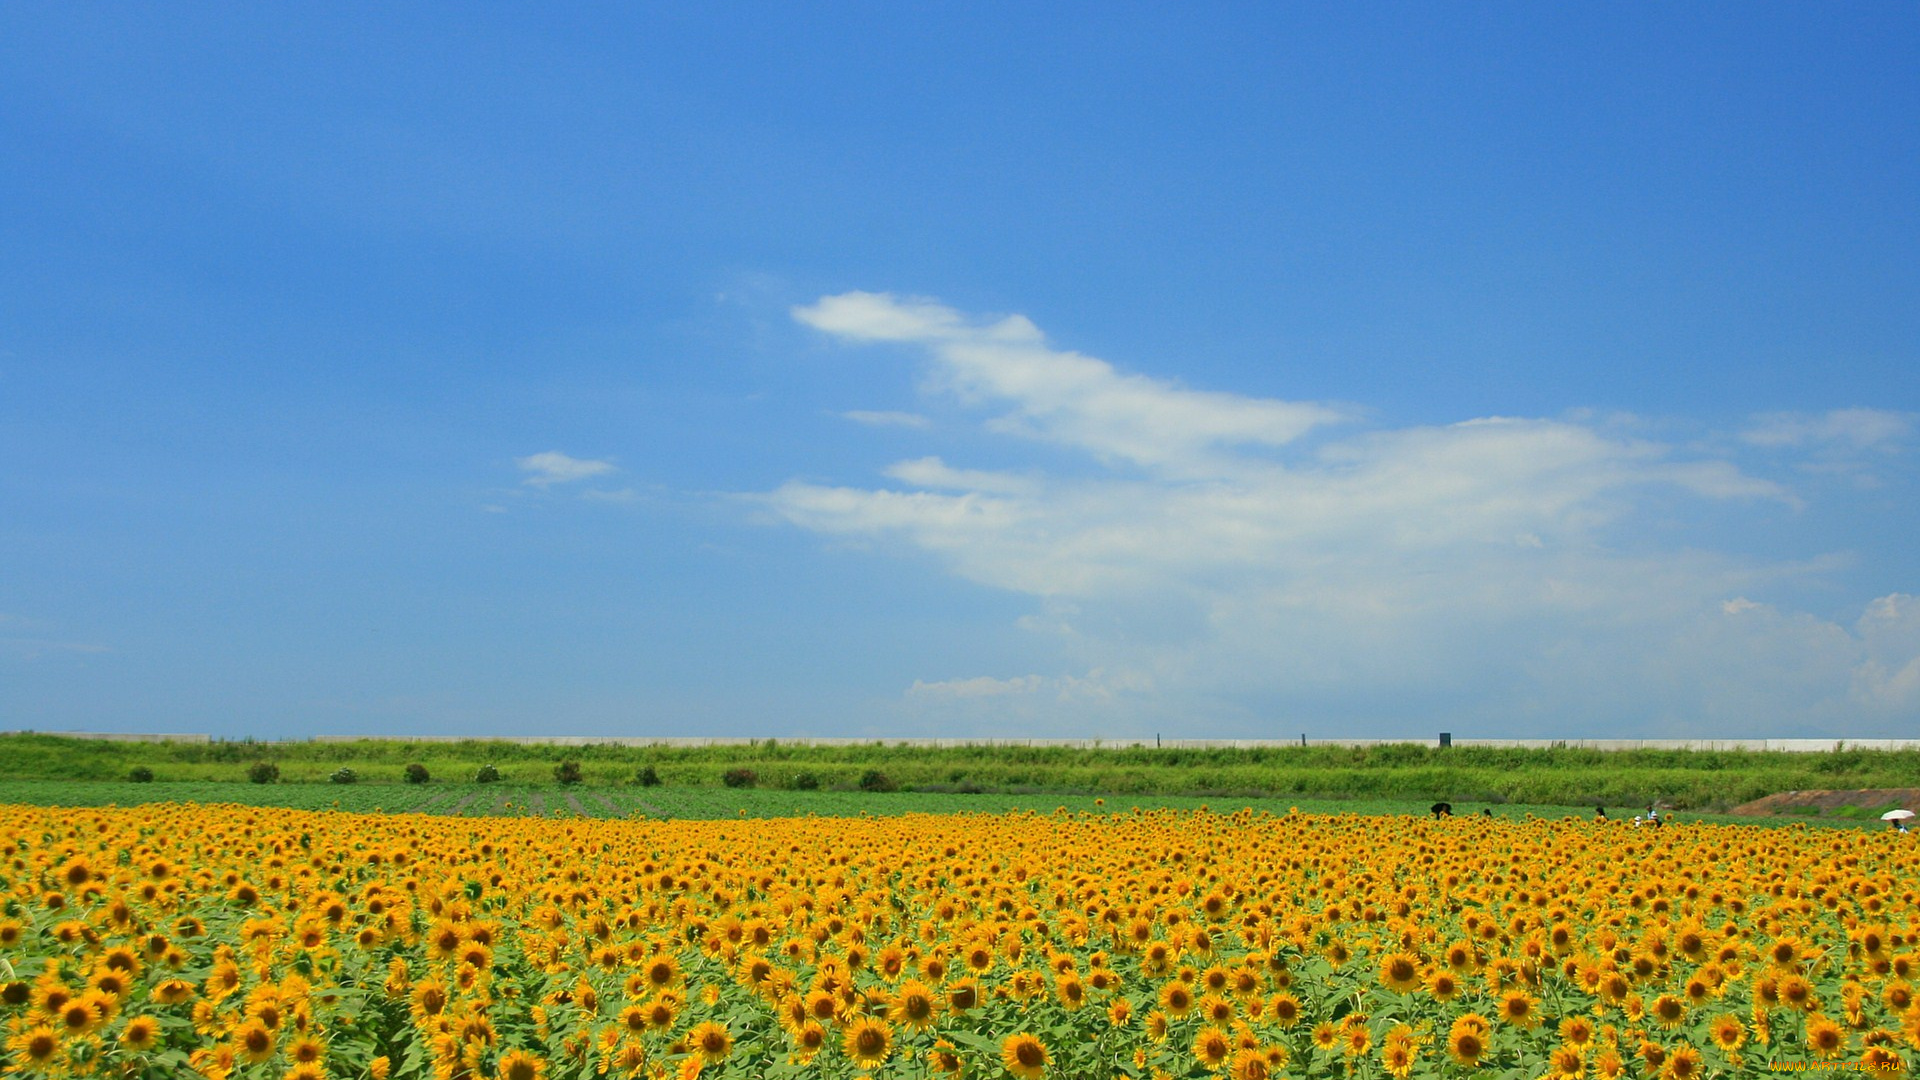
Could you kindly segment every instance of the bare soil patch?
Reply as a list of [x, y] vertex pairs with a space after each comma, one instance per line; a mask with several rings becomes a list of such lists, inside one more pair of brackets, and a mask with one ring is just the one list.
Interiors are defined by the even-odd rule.
[[1895, 807], [1920, 808], [1920, 788], [1879, 788], [1875, 789], [1830, 790], [1821, 789], [1781, 792], [1734, 807], [1727, 813], [1742, 816], [1770, 816], [1782, 814], [1811, 815], [1832, 813], [1848, 808], [1858, 811], [1879, 811]]

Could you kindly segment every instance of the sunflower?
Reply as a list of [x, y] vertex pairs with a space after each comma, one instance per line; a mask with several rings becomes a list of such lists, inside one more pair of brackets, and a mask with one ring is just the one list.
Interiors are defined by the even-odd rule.
[[444, 983], [434, 979], [427, 979], [414, 984], [410, 993], [410, 1011], [416, 1023], [423, 1025], [429, 1022], [428, 1018], [440, 1015], [445, 1009], [449, 1001], [448, 989]]
[[651, 958], [642, 966], [642, 975], [648, 985], [657, 991], [675, 987], [680, 984], [682, 977], [678, 962], [670, 955], [661, 954]]
[[842, 1043], [842, 1047], [848, 1058], [861, 1067], [874, 1067], [883, 1063], [892, 1051], [892, 1028], [882, 1019], [861, 1016], [848, 1025]]
[[1055, 997], [1069, 1011], [1079, 1010], [1086, 1002], [1086, 985], [1074, 974], [1062, 974], [1055, 979]]
[[289, 1043], [285, 1051], [287, 1058], [295, 1063], [317, 1063], [326, 1056], [326, 1044], [312, 1035], [302, 1035]]
[[249, 1020], [233, 1031], [232, 1043], [237, 1054], [249, 1063], [259, 1063], [271, 1058], [275, 1052], [276, 1042], [273, 1031], [257, 1020]]
[[1451, 1026], [1448, 1039], [1448, 1053], [1456, 1063], [1475, 1068], [1488, 1051], [1489, 1026], [1484, 1018], [1473, 1012], [1457, 1017]]
[[934, 1071], [944, 1076], [958, 1076], [962, 1071], [964, 1064], [955, 1047], [945, 1040], [940, 1040], [928, 1052], [928, 1059]]
[[1411, 992], [1421, 984], [1418, 964], [1414, 957], [1405, 953], [1390, 953], [1381, 959], [1378, 974], [1380, 984], [1397, 993]]
[[1520, 1028], [1530, 1029], [1538, 1025], [1540, 1019], [1535, 1001], [1524, 990], [1514, 989], [1508, 991], [1502, 996], [1497, 1008], [1499, 1017], [1504, 1022]]
[[1372, 1033], [1364, 1022], [1350, 1023], [1344, 1025], [1341, 1034], [1344, 1052], [1349, 1057], [1363, 1057], [1370, 1051], [1372, 1046]]
[[1322, 1021], [1313, 1030], [1311, 1037], [1312, 1041], [1316, 1048], [1323, 1052], [1330, 1052], [1339, 1045], [1341, 1038], [1341, 1032], [1335, 1025], [1327, 1021]]
[[945, 992], [946, 1006], [954, 1012], [963, 1013], [978, 1007], [981, 999], [980, 987], [977, 982], [971, 979], [962, 979], [948, 985]]
[[1806, 1042], [1808, 1047], [1816, 1056], [1830, 1060], [1840, 1057], [1846, 1050], [1847, 1039], [1844, 1031], [1838, 1024], [1823, 1016], [1816, 1014], [1809, 1017], [1806, 1024]]
[[495, 1080], [544, 1080], [547, 1069], [547, 1062], [542, 1058], [524, 1050], [510, 1050], [500, 1057], [494, 1073]]
[[723, 1024], [713, 1021], [705, 1021], [692, 1029], [687, 1036], [687, 1042], [690, 1048], [709, 1064], [723, 1062], [731, 1053], [733, 1044], [730, 1032]]
[[1562, 1020], [1558, 1027], [1561, 1039], [1569, 1046], [1582, 1051], [1590, 1044], [1594, 1036], [1593, 1022], [1587, 1018], [1580, 1016], [1572, 1016]]
[[1585, 1072], [1585, 1063], [1580, 1051], [1572, 1047], [1560, 1046], [1551, 1051], [1548, 1059], [1546, 1076], [1566, 1080], [1583, 1077]]
[[917, 979], [907, 979], [893, 996], [892, 1006], [888, 1014], [892, 1021], [915, 1032], [925, 1030], [932, 1025], [937, 1016], [938, 1000], [933, 990]]
[[52, 1027], [42, 1024], [20, 1032], [9, 1039], [6, 1046], [23, 1060], [38, 1065], [51, 1061], [61, 1047], [60, 1036]]
[[793, 1031], [792, 1037], [795, 1047], [795, 1052], [803, 1063], [810, 1061], [826, 1046], [828, 1036], [826, 1029], [819, 1023], [809, 1020]]
[[830, 990], [816, 989], [808, 993], [804, 1000], [806, 1011], [811, 1018], [822, 1023], [831, 1023], [837, 1019], [842, 1006], [839, 996]]
[[1904, 1071], [1905, 1063], [1900, 1055], [1882, 1046], [1871, 1046], [1862, 1054], [1861, 1063], [1865, 1072], [1892, 1076]]
[[1809, 981], [1799, 974], [1790, 974], [1779, 981], [1779, 997], [1782, 1002], [1795, 1009], [1810, 1012], [1819, 1006], [1818, 997]]
[[1383, 1045], [1381, 1057], [1382, 1065], [1388, 1074], [1399, 1080], [1407, 1080], [1411, 1075], [1416, 1059], [1416, 1049], [1411, 1043], [1395, 1041]]
[[1183, 1018], [1191, 1012], [1194, 1002], [1191, 990], [1186, 984], [1176, 980], [1163, 984], [1158, 999], [1161, 1007], [1173, 1018]]
[[1656, 998], [1649, 1009], [1649, 1015], [1662, 1027], [1670, 1030], [1678, 1027], [1685, 1020], [1686, 1006], [1679, 998], [1669, 994], [1663, 994]]
[[1269, 1064], [1266, 1054], [1258, 1048], [1244, 1047], [1234, 1053], [1229, 1066], [1228, 1075], [1234, 1080], [1268, 1080], [1275, 1075]]
[[1738, 1018], [1730, 1014], [1723, 1014], [1712, 1021], [1709, 1026], [1710, 1037], [1716, 1046], [1724, 1052], [1730, 1053], [1736, 1050], [1746, 1041], [1747, 1030]]
[[1698, 1050], [1683, 1044], [1675, 1049], [1666, 1062], [1660, 1074], [1662, 1080], [1694, 1080], [1703, 1074], [1704, 1066], [1702, 1057]]
[[104, 1007], [89, 994], [68, 1000], [57, 1011], [58, 1025], [64, 1033], [70, 1036], [86, 1035], [100, 1025], [106, 1018]]
[[1019, 1080], [1038, 1080], [1043, 1076], [1050, 1061], [1050, 1056], [1046, 1045], [1035, 1035], [1023, 1032], [1008, 1037], [1003, 1043], [1001, 1049], [1001, 1060], [1007, 1071]]
[[121, 1045], [132, 1051], [143, 1052], [152, 1048], [159, 1043], [161, 1032], [159, 1022], [154, 1016], [141, 1016], [130, 1019], [122, 1031], [119, 1038]]
[[1200, 1031], [1196, 1036], [1192, 1046], [1192, 1054], [1197, 1061], [1209, 1069], [1216, 1070], [1224, 1066], [1235, 1049], [1233, 1042], [1227, 1032], [1217, 1027], [1209, 1026]]

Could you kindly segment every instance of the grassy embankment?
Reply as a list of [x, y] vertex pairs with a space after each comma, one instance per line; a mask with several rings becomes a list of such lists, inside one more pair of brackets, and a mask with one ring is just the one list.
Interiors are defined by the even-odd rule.
[[[434, 782], [411, 791], [442, 793], [491, 762], [507, 782], [567, 806], [551, 771], [563, 759], [581, 763], [585, 791], [638, 793], [710, 789], [765, 799], [773, 788], [815, 798], [854, 791], [869, 771], [907, 792], [952, 795], [981, 810], [980, 794], [1109, 796], [1225, 798], [1287, 802], [1337, 800], [1406, 804], [1442, 799], [1458, 803], [1631, 808], [1654, 800], [1683, 809], [1718, 810], [1774, 792], [1815, 788], [1903, 787], [1920, 783], [1920, 751], [1847, 750], [1815, 754], [1720, 751], [1438, 748], [1412, 744], [1371, 747], [1280, 747], [1249, 750], [987, 746], [932, 748], [898, 745], [806, 746], [768, 741], [750, 745], [701, 747], [531, 746], [503, 742], [413, 743], [402, 741], [170, 744], [108, 742], [30, 735], [0, 735], [0, 797], [12, 781], [124, 781], [133, 768], [144, 765], [161, 781], [237, 785], [221, 801], [255, 801], [243, 789], [318, 783], [317, 805], [337, 798], [398, 809], [401, 796], [381, 797], [399, 784], [406, 764], [424, 764]], [[279, 766], [281, 785], [247, 785], [247, 767], [263, 760]], [[735, 768], [756, 773], [755, 788], [721, 789], [722, 775]], [[327, 776], [342, 765], [357, 771], [360, 784], [326, 785]], [[658, 788], [635, 787], [636, 772], [651, 765], [662, 783]]]

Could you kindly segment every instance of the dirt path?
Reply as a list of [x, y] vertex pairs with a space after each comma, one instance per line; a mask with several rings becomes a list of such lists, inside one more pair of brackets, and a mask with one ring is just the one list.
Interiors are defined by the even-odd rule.
[[1920, 808], [1920, 788], [1838, 790], [1814, 789], [1778, 793], [1734, 807], [1727, 813], [1743, 816], [1769, 816], [1785, 813], [1813, 811], [1824, 813], [1848, 807], [1876, 810], [1894, 807]]
[[470, 792], [443, 812], [448, 815], [458, 815], [479, 797], [479, 792]]
[[406, 809], [406, 812], [415, 813], [433, 813], [436, 805], [440, 803], [449, 796], [449, 792], [442, 791], [440, 792], [427, 792], [425, 797]]
[[569, 791], [564, 794], [565, 801], [574, 813], [579, 816], [586, 817], [591, 816], [582, 804], [576, 794], [571, 791]]
[[622, 816], [622, 812], [616, 803], [603, 793], [597, 792], [590, 792], [589, 797], [601, 805], [609, 816], [617, 817]]
[[545, 816], [546, 810], [546, 801], [543, 794], [536, 792], [531, 795], [528, 804], [531, 814], [535, 816]]

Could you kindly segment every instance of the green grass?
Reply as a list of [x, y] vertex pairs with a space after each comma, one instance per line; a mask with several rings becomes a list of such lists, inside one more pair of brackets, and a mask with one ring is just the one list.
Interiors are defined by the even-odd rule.
[[[420, 762], [438, 782], [469, 778], [482, 763], [496, 763], [510, 783], [551, 787], [553, 766], [565, 758], [581, 762], [588, 784], [609, 789], [630, 783], [639, 767], [651, 765], [672, 789], [716, 786], [727, 769], [748, 767], [758, 774], [761, 788], [793, 789], [804, 773], [827, 789], [852, 789], [869, 770], [884, 772], [895, 784], [925, 793], [971, 789], [1042, 799], [1050, 793], [1238, 798], [1481, 802], [1576, 806], [1644, 806], [1653, 799], [1682, 808], [1721, 809], [1775, 792], [1796, 789], [1902, 787], [1920, 778], [1920, 751], [1849, 750], [1809, 754], [1745, 751], [1594, 750], [1455, 747], [1443, 750], [1414, 743], [1371, 747], [1283, 746], [1248, 750], [991, 746], [933, 748], [902, 745], [806, 746], [767, 741], [751, 745], [682, 748], [597, 745], [578, 747], [530, 746], [502, 742], [412, 743], [404, 741], [154, 744], [80, 740], [48, 735], [0, 735], [0, 782], [41, 779], [119, 781], [138, 765], [150, 768], [160, 780], [243, 786], [250, 763], [273, 761], [289, 783], [318, 783], [343, 764], [360, 772], [364, 789], [396, 784], [407, 763]], [[340, 786], [343, 801], [364, 798]]]
[[[713, 819], [983, 812], [988, 813], [1127, 813], [1137, 809], [1209, 810], [1226, 814], [1242, 809], [1271, 813], [1353, 814], [1388, 817], [1426, 816], [1429, 804], [1424, 800], [1249, 798], [1155, 795], [1017, 794], [999, 793], [796, 791], [763, 788], [580, 786], [457, 783], [420, 785], [240, 784], [195, 781], [134, 784], [118, 781], [0, 780], [0, 804], [80, 807], [168, 802], [230, 803], [309, 810], [559, 818]], [[1485, 809], [1499, 817], [1588, 818], [1592, 808], [1542, 804], [1455, 804], [1456, 813], [1468, 818]], [[1675, 823], [1797, 824], [1805, 818], [1755, 819], [1703, 813], [1681, 813]], [[1882, 827], [1878, 820], [1838, 816], [1811, 823], [1831, 826]]]

